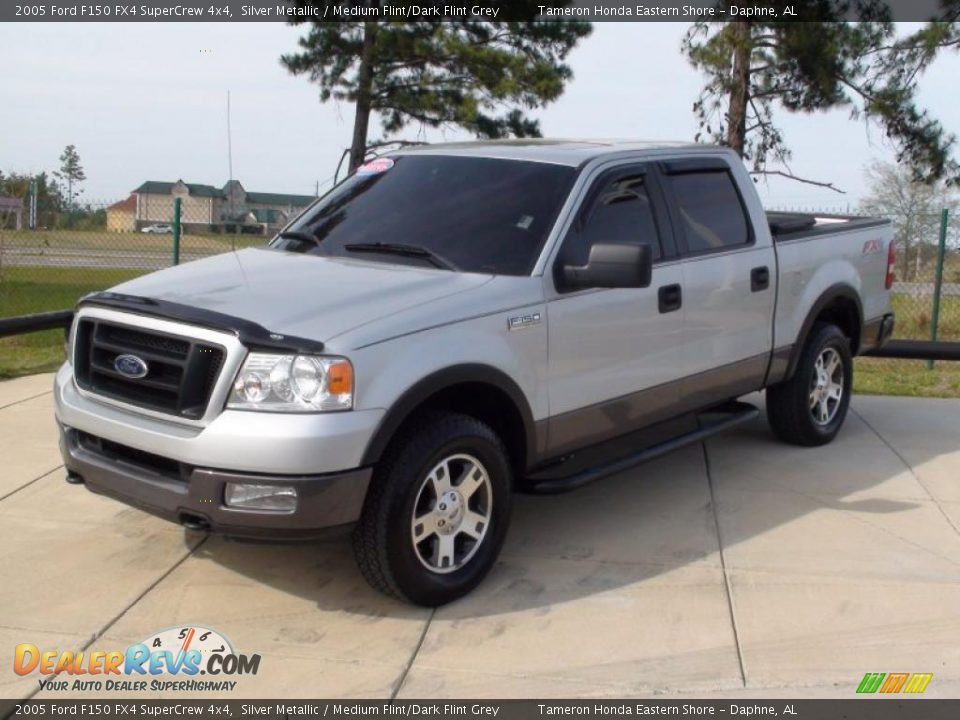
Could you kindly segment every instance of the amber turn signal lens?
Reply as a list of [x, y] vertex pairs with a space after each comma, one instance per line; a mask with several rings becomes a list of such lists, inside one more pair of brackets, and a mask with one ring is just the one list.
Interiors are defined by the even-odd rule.
[[353, 392], [353, 372], [352, 365], [346, 361], [340, 361], [331, 365], [328, 370], [328, 392], [331, 394], [348, 394]]

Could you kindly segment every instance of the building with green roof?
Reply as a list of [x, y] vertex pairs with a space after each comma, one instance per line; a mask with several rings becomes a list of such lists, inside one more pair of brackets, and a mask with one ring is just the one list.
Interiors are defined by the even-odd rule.
[[231, 180], [221, 188], [212, 185], [192, 183], [179, 180], [175, 182], [146, 181], [133, 191], [136, 202], [135, 220], [137, 229], [157, 223], [172, 223], [174, 202], [178, 197], [181, 201], [181, 223], [186, 232], [225, 232], [271, 234], [279, 230], [311, 203], [316, 197], [309, 195], [303, 195], [246, 191], [238, 180]]

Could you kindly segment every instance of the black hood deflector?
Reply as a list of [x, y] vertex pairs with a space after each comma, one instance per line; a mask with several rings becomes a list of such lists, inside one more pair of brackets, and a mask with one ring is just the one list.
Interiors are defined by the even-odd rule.
[[177, 321], [234, 334], [250, 350], [304, 354], [321, 353], [325, 345], [319, 341], [275, 333], [254, 322], [222, 313], [163, 300], [110, 292], [98, 292], [80, 299], [77, 307], [96, 306], [157, 318]]

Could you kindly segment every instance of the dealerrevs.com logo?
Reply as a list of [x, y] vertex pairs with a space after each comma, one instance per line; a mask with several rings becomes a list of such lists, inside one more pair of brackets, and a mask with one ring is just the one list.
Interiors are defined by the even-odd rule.
[[221, 692], [234, 690], [238, 681], [229, 678], [244, 675], [257, 675], [262, 656], [236, 653], [228, 639], [215, 630], [200, 625], [168, 628], [152, 634], [125, 649], [64, 651], [42, 649], [31, 643], [17, 644], [14, 654], [14, 672], [23, 677], [37, 672], [40, 689], [55, 691], [165, 691], [212, 691]]

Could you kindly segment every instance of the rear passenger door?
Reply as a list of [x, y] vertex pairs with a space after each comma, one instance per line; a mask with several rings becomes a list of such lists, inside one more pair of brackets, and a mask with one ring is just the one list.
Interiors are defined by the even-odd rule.
[[765, 378], [772, 342], [772, 326], [775, 303], [776, 258], [768, 237], [757, 238], [730, 167], [723, 159], [706, 159], [662, 162], [665, 192], [668, 196], [682, 262], [683, 304], [686, 310], [683, 336], [685, 379], [682, 392], [684, 407], [698, 407], [735, 397], [759, 388]]
[[594, 243], [650, 243], [655, 257], [651, 284], [648, 288], [590, 289], [565, 292], [557, 282], [548, 304], [549, 340], [549, 453], [555, 454], [620, 435], [671, 415], [679, 398], [678, 380], [684, 375], [682, 346], [683, 310], [680, 304], [663, 303], [664, 288], [679, 288], [682, 271], [676, 257], [669, 219], [655, 168], [647, 165], [625, 165], [600, 173], [589, 186], [554, 263], [554, 272], [565, 264], [584, 266]]

